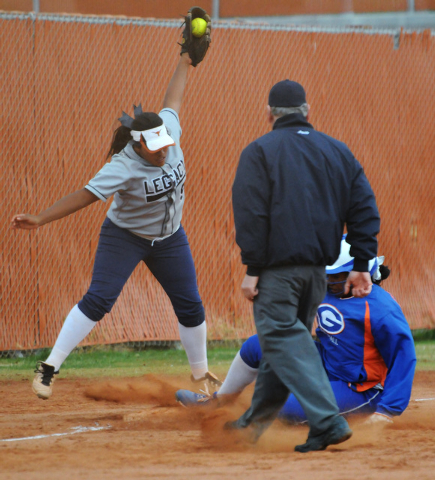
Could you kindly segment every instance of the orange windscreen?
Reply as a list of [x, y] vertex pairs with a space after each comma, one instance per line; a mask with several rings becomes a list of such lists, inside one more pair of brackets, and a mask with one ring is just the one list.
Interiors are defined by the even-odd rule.
[[[430, 31], [409, 34], [397, 31], [296, 29], [218, 22], [213, 28], [211, 48], [204, 62], [190, 72], [180, 117], [183, 130], [182, 143], [187, 168], [186, 201], [183, 220], [197, 268], [199, 289], [205, 306], [210, 339], [245, 338], [254, 332], [252, 305], [241, 296], [240, 285], [245, 272], [235, 240], [231, 203], [231, 188], [240, 153], [247, 144], [269, 130], [265, 112], [269, 89], [275, 82], [289, 77], [305, 85], [314, 126], [348, 144], [363, 165], [375, 192], [382, 218], [379, 250], [393, 273], [383, 286], [398, 299], [412, 328], [435, 328], [434, 183], [435, 40]], [[68, 193], [82, 188], [105, 163], [112, 133], [123, 110], [132, 115], [132, 105], [142, 103], [144, 110], [158, 111], [178, 59], [180, 22], [103, 17], [40, 16], [0, 14], [2, 108], [1, 113], [1, 207], [0, 350], [38, 348], [52, 345], [70, 308], [79, 301], [89, 286], [98, 234], [109, 204], [98, 202], [71, 216], [34, 231], [14, 231], [9, 227], [12, 216], [18, 213], [37, 213]], [[178, 339], [177, 321], [167, 297], [144, 265], [138, 266], [113, 309], [83, 344]]]

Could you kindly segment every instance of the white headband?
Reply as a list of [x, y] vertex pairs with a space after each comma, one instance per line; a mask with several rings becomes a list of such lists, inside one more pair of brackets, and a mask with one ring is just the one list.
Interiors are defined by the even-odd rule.
[[156, 152], [166, 147], [175, 145], [175, 141], [170, 137], [164, 124], [161, 125], [148, 130], [140, 131], [131, 130], [132, 139], [139, 143], [141, 135], [143, 137], [146, 143], [147, 149], [152, 152]]

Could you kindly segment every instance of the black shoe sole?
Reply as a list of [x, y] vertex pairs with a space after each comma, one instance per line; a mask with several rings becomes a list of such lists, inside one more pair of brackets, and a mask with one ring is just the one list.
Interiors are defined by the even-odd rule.
[[313, 442], [308, 442], [302, 445], [298, 445], [295, 447], [295, 451], [301, 453], [306, 453], [312, 451], [322, 451], [326, 449], [330, 445], [334, 445], [342, 443], [351, 438], [353, 432], [350, 430], [343, 435], [337, 439], [331, 440], [327, 439], [323, 442], [319, 442], [311, 441]]

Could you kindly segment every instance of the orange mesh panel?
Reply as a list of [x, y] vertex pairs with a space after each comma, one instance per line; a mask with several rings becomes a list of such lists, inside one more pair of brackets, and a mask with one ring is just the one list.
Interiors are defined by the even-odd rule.
[[242, 0], [235, 1], [231, 0], [220, 0], [220, 17], [245, 17], [264, 16], [283, 15], [336, 14], [350, 12], [360, 13], [373, 12], [379, 12], [402, 11], [407, 10], [407, 0], [355, 0], [351, 1], [345, 0], [269, 0], [266, 2], [262, 1]]
[[[270, 0], [266, 3], [262, 0], [219, 0], [219, 14], [221, 18], [284, 15], [335, 14], [351, 12], [359, 13], [408, 11], [408, 0]], [[39, 0], [40, 13], [61, 13], [93, 15], [122, 15], [131, 17], [178, 18], [192, 6], [191, 0], [138, 0], [130, 0], [122, 2], [118, 0]], [[0, 0], [0, 10], [33, 11], [33, 0]], [[415, 0], [415, 10], [421, 10], [435, 9], [434, 0]], [[211, 14], [213, 6], [213, 0], [197, 0], [194, 4], [201, 7]]]
[[0, 10], [11, 11], [32, 11], [33, 9], [33, 1], [31, 0], [0, 0]]
[[415, 2], [415, 9], [418, 10], [435, 10], [435, 0], [414, 0]]
[[408, 11], [408, 0], [353, 0], [353, 12], [358, 13], [368, 13], [387, 12]]
[[270, 0], [267, 2], [260, 1], [242, 0], [235, 2], [231, 0], [220, 0], [220, 17], [248, 17], [263, 16], [286, 15], [324, 14], [333, 14], [351, 11], [351, 2], [344, 0], [308, 0], [304, 1], [292, 0]]
[[435, 10], [435, 0], [414, 0], [415, 4], [415, 10]]
[[[186, 202], [183, 223], [190, 240], [197, 269], [199, 289], [205, 305], [210, 338], [244, 338], [253, 333], [252, 305], [241, 296], [240, 285], [245, 271], [235, 244], [231, 202], [231, 187], [241, 150], [251, 141], [270, 130], [264, 115], [269, 89], [277, 81], [288, 77], [301, 82], [306, 87], [313, 125], [347, 143], [364, 166], [375, 191], [382, 217], [379, 251], [393, 271], [385, 286], [399, 300], [413, 329], [435, 327], [434, 190], [434, 137], [431, 113], [434, 109], [434, 40], [429, 31], [420, 34], [344, 31], [335, 33], [259, 27], [254, 28], [221, 22], [214, 27], [212, 48], [202, 65], [191, 71], [180, 116], [183, 129], [182, 143], [187, 165]], [[158, 111], [178, 57], [179, 22], [87, 17], [11, 15], [0, 15], [0, 65], [4, 92], [1, 129], [3, 143], [0, 179], [3, 195], [0, 226], [2, 239], [1, 256], [0, 350], [43, 347], [53, 345], [65, 317], [89, 286], [99, 229], [108, 206], [99, 201], [85, 210], [33, 232], [10, 230], [9, 223], [13, 213], [37, 213], [68, 193], [82, 188], [104, 164], [113, 129], [122, 110], [132, 113], [132, 104], [142, 102], [144, 109]], [[178, 339], [177, 323], [169, 301], [143, 264], [137, 267], [114, 308], [86, 340], [86, 344]]]
[[[130, 0], [126, 1], [112, 0], [40, 0], [40, 12], [62, 13], [71, 13], [107, 15], [123, 15], [133, 17], [176, 18], [181, 19], [181, 15], [186, 14], [188, 10], [192, 5], [192, 0]], [[197, 0], [193, 5], [200, 6], [210, 13], [212, 8], [212, 0]]]

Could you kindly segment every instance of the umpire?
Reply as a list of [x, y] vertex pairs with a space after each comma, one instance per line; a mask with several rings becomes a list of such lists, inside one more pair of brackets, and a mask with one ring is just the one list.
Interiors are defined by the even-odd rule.
[[241, 249], [242, 262], [248, 267], [242, 286], [243, 293], [253, 304], [255, 322], [263, 354], [251, 406], [237, 421], [226, 423], [226, 429], [244, 429], [250, 441], [255, 441], [272, 422], [292, 391], [307, 414], [310, 429], [307, 442], [294, 448], [300, 452], [325, 449], [328, 445], [340, 443], [351, 437], [352, 433], [345, 419], [339, 416], [337, 404], [310, 333], [317, 310], [326, 293], [325, 265], [332, 265], [339, 256], [341, 238], [346, 224], [354, 265], [345, 287], [345, 292], [362, 298], [371, 292], [371, 281], [367, 262], [377, 255], [377, 236], [380, 226], [380, 219], [373, 191], [360, 164], [346, 145], [323, 133], [316, 131], [308, 121], [309, 107], [303, 87], [297, 82], [285, 80], [274, 85], [269, 94], [268, 117], [273, 130], [250, 144], [242, 151], [232, 191], [237, 243]]

